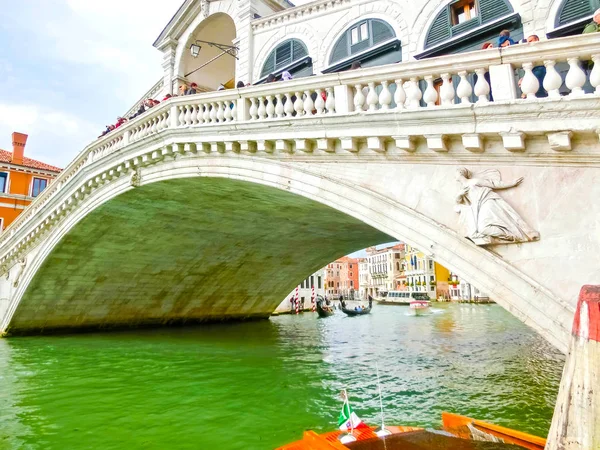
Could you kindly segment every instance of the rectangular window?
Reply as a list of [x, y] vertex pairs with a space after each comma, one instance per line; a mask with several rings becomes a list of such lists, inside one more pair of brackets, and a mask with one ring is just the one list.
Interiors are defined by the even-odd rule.
[[8, 173], [2, 172], [0, 172], [0, 192], [4, 193], [7, 192]]
[[310, 277], [310, 284], [311, 286], [309, 287], [313, 288], [315, 286], [314, 279], [314, 275]]
[[351, 44], [352, 46], [369, 39], [369, 31], [368, 24], [369, 23], [365, 22], [351, 29]]
[[366, 22], [360, 25], [360, 40], [363, 41], [369, 38], [368, 25]]
[[359, 41], [359, 31], [358, 27], [356, 27], [351, 30], [351, 45], [354, 45], [358, 43]]
[[33, 178], [32, 191], [32, 197], [36, 197], [46, 188], [47, 184], [47, 180], [45, 179], [37, 178]]
[[458, 25], [472, 19], [477, 17], [476, 0], [461, 0], [449, 6], [451, 9], [452, 25]]
[[431, 269], [433, 269], [433, 261], [431, 260], [429, 260], [429, 269], [433, 270]]

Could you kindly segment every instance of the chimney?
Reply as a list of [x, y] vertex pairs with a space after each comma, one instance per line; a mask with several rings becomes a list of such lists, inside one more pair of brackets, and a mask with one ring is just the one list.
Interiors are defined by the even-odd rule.
[[27, 141], [28, 135], [23, 133], [13, 132], [12, 137], [13, 151], [11, 161], [11, 163], [21, 165], [23, 164], [24, 152], [25, 146]]

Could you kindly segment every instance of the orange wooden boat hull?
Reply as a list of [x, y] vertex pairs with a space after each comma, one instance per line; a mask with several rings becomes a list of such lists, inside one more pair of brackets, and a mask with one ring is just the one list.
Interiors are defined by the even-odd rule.
[[[472, 427], [478, 432], [493, 436], [508, 444], [514, 444], [530, 450], [544, 450], [546, 440], [542, 438], [507, 428], [455, 414], [444, 412], [442, 415], [443, 429], [457, 437], [472, 441], [473, 437]], [[347, 450], [348, 448], [337, 439], [344, 433], [339, 430], [320, 434], [310, 430], [305, 432], [302, 439], [275, 449], [278, 450]], [[357, 441], [362, 441], [377, 438], [374, 427], [353, 430]], [[385, 427], [394, 434], [399, 434], [423, 431], [423, 428], [399, 426]]]
[[518, 431], [452, 413], [443, 412], [442, 415], [443, 426], [444, 430], [464, 439], [472, 439], [472, 434], [469, 425], [482, 432], [497, 437], [507, 443], [515, 444], [530, 450], [543, 450], [546, 443], [546, 439]]

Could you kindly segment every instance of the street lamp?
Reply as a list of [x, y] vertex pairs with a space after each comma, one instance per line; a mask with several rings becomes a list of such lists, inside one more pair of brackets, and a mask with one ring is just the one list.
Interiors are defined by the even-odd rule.
[[237, 56], [238, 47], [234, 46], [207, 41], [201, 40], [195, 40], [195, 42], [190, 45], [190, 50], [192, 57], [197, 58], [202, 47], [197, 43], [202, 43], [207, 44], [211, 47], [215, 47], [223, 52], [223, 54], [228, 54], [238, 59]]
[[198, 57], [199, 53], [201, 49], [201, 46], [195, 43], [190, 46], [191, 55], [195, 58]]

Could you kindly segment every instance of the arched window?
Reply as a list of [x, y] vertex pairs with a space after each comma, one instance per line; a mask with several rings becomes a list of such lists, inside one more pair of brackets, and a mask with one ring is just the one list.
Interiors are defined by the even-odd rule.
[[377, 19], [365, 19], [354, 24], [341, 35], [334, 45], [329, 61], [330, 66], [323, 70], [323, 73], [334, 72], [347, 69], [356, 61], [360, 61], [363, 67], [374, 66], [393, 63], [401, 61], [401, 45], [393, 29], [387, 22]]
[[425, 51], [415, 57], [421, 58], [481, 49], [483, 43], [496, 40], [500, 30], [505, 29], [511, 30], [511, 36], [515, 41], [523, 38], [523, 34], [519, 14], [514, 12], [509, 0], [453, 0], [440, 11], [430, 26], [425, 39]]
[[257, 83], [263, 82], [270, 73], [278, 76], [284, 71], [289, 71], [294, 78], [298, 78], [312, 75], [312, 61], [308, 53], [307, 48], [303, 42], [297, 39], [289, 39], [280, 44], [270, 53], [265, 62], [261, 71], [261, 78]]
[[555, 29], [547, 34], [551, 38], [580, 34], [587, 22], [591, 22], [592, 16], [596, 9], [600, 8], [600, 0], [564, 0], [559, 8], [555, 21]]

